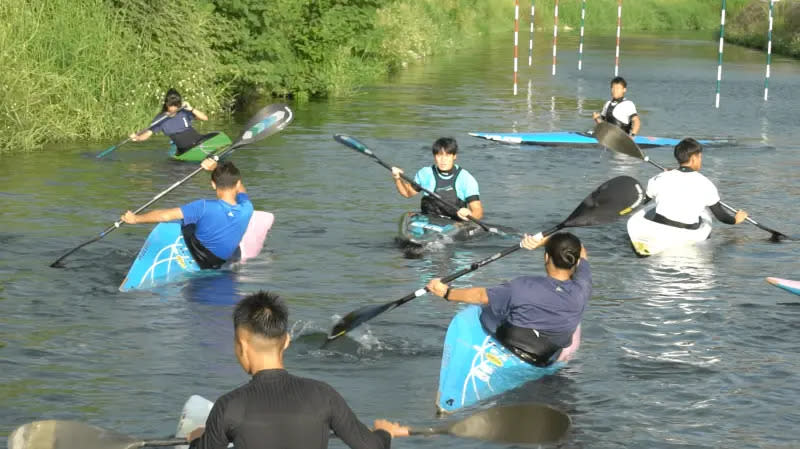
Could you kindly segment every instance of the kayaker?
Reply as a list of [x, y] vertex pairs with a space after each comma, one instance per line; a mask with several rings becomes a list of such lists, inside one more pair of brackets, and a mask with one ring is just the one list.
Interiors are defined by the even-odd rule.
[[[162, 111], [151, 121], [157, 124], [140, 134], [133, 133], [129, 136], [132, 141], [143, 141], [148, 139], [154, 134], [160, 132], [170, 138], [177, 148], [176, 155], [182, 154], [215, 134], [200, 135], [192, 126], [192, 121], [196, 118], [202, 121], [208, 121], [207, 115], [191, 106], [188, 102], [184, 101], [177, 90], [170, 88], [165, 95]], [[159, 122], [165, 115], [168, 117]]]
[[593, 112], [593, 118], [595, 123], [608, 122], [621, 128], [633, 138], [639, 133], [641, 122], [635, 105], [632, 101], [625, 98], [627, 88], [627, 84], [624, 78], [620, 77], [615, 77], [610, 82], [612, 99], [606, 102], [601, 112]]
[[204, 269], [215, 269], [220, 267], [234, 255], [246, 230], [253, 212], [253, 206], [242, 183], [240, 172], [231, 161], [224, 161], [218, 164], [212, 159], [207, 158], [202, 163], [202, 167], [211, 172], [211, 186], [216, 192], [217, 199], [212, 200], [200, 199], [176, 208], [154, 210], [138, 215], [128, 210], [120, 219], [128, 224], [155, 223], [182, 220], [182, 231], [186, 245], [199, 266]]
[[258, 449], [263, 448], [308, 449], [327, 448], [331, 431], [348, 446], [355, 449], [390, 448], [392, 437], [409, 435], [409, 428], [380, 419], [374, 421], [374, 431], [360, 422], [341, 395], [331, 386], [323, 382], [290, 374], [284, 367], [283, 356], [290, 343], [287, 307], [277, 295], [263, 291], [246, 296], [236, 306], [233, 313], [235, 355], [240, 365], [252, 378], [248, 383], [220, 397], [212, 407], [205, 426], [192, 431], [187, 438], [191, 449], [226, 449], [231, 442], [238, 448]]
[[[457, 213], [425, 194], [421, 201], [421, 209], [424, 214], [437, 215], [458, 219], [467, 220], [468, 215], [478, 219], [482, 218], [484, 213], [479, 194], [479, 186], [474, 177], [465, 169], [456, 164], [458, 145], [454, 138], [440, 138], [433, 143], [432, 152], [434, 159], [434, 165], [421, 168], [416, 174], [414, 181], [422, 187], [438, 194], [449, 203], [458, 207]], [[402, 196], [409, 198], [419, 193], [413, 186], [402, 179], [403, 170], [397, 167], [392, 167], [392, 174], [397, 190]]]
[[723, 223], [732, 225], [741, 223], [748, 217], [747, 213], [742, 210], [737, 211], [735, 215], [730, 215], [720, 203], [720, 197], [716, 187], [709, 179], [699, 172], [702, 166], [702, 145], [693, 138], [685, 138], [674, 147], [674, 156], [680, 165], [678, 169], [663, 172], [649, 179], [646, 192], [648, 199], [654, 199], [656, 204], [655, 213], [652, 221], [671, 226], [687, 229], [698, 229], [701, 225], [700, 215], [707, 206], [717, 219]]
[[481, 305], [482, 309], [480, 320], [485, 330], [522, 359], [537, 366], [547, 366], [557, 359], [562, 349], [571, 345], [573, 334], [580, 324], [583, 314], [592, 291], [592, 277], [586, 251], [577, 237], [569, 232], [555, 234], [547, 238], [525, 235], [520, 245], [530, 251], [545, 244], [544, 265], [547, 276], [535, 275], [523, 276], [493, 287], [450, 288], [438, 278], [432, 279], [426, 286], [429, 292], [446, 300]]

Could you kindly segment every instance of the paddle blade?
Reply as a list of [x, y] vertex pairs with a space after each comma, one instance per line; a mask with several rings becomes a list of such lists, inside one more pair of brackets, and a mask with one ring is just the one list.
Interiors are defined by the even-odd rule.
[[568, 415], [549, 406], [538, 404], [518, 404], [507, 406], [500, 406], [481, 411], [451, 425], [448, 430], [450, 434], [461, 437], [515, 444], [536, 444], [557, 441], [564, 437], [570, 426], [571, 421]]
[[8, 436], [8, 449], [124, 449], [130, 447], [138, 447], [138, 445], [130, 446], [135, 443], [141, 442], [128, 436], [76, 421], [47, 420], [32, 422], [19, 427]]
[[376, 316], [395, 307], [399, 301], [393, 301], [388, 303], [376, 305], [364, 306], [349, 313], [335, 324], [328, 337], [328, 342], [342, 336], [351, 330], [370, 320]]
[[374, 156], [373, 152], [366, 147], [365, 145], [355, 138], [347, 135], [337, 134], [333, 136], [336, 141], [350, 148], [370, 156]]
[[641, 204], [645, 197], [643, 188], [637, 180], [629, 176], [618, 176], [604, 183], [583, 200], [580, 204], [562, 224], [562, 227], [578, 227], [609, 223], [630, 212]]
[[594, 129], [594, 136], [600, 144], [614, 151], [644, 160], [645, 156], [636, 143], [631, 139], [629, 135], [620, 128], [607, 122], [600, 122]]
[[280, 131], [284, 129], [293, 119], [293, 111], [285, 104], [272, 104], [263, 108], [246, 124], [242, 133], [231, 147], [232, 148], [243, 146], [253, 143]]
[[110, 153], [114, 151], [117, 147], [117, 145], [114, 145], [110, 147], [97, 155], [96, 158], [101, 158]]

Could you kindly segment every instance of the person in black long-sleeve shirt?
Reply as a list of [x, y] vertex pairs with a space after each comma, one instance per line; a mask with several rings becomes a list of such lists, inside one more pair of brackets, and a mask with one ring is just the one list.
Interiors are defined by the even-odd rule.
[[253, 377], [250, 382], [220, 397], [211, 409], [205, 428], [198, 428], [186, 438], [191, 442], [190, 449], [226, 449], [231, 441], [236, 448], [259, 449], [277, 448], [286, 449], [322, 449], [327, 447], [331, 431], [352, 449], [389, 449], [392, 436], [408, 436], [408, 428], [385, 420], [375, 420], [373, 431], [359, 421], [340, 394], [326, 383], [289, 374], [283, 366], [283, 354], [291, 341], [287, 331], [289, 311], [277, 295], [267, 292], [257, 292], [238, 302], [233, 314], [235, 333], [235, 352], [241, 367]]

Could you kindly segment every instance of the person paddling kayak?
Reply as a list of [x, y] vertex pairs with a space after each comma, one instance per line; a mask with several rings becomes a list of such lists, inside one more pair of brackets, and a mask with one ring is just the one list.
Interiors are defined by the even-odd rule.
[[252, 378], [248, 383], [220, 397], [212, 407], [205, 426], [192, 431], [187, 438], [191, 449], [226, 449], [231, 442], [238, 448], [259, 449], [263, 448], [306, 449], [322, 449], [327, 447], [331, 431], [350, 447], [356, 449], [389, 449], [392, 437], [409, 435], [409, 428], [383, 420], [376, 420], [372, 431], [361, 423], [339, 393], [324, 382], [292, 375], [284, 367], [283, 356], [290, 343], [288, 331], [288, 308], [277, 295], [262, 291], [245, 297], [236, 306], [233, 313], [235, 354], [240, 365]]
[[463, 302], [482, 306], [480, 321], [484, 329], [520, 358], [537, 366], [546, 366], [551, 364], [559, 357], [561, 350], [571, 345], [573, 335], [579, 326], [592, 291], [592, 276], [587, 254], [579, 239], [571, 233], [563, 232], [544, 238], [526, 235], [521, 242], [521, 247], [532, 250], [545, 244], [544, 261], [546, 276], [522, 276], [494, 287], [450, 288], [438, 278], [432, 279], [427, 285], [428, 291], [449, 301]]
[[[478, 219], [482, 218], [484, 213], [480, 198], [478, 183], [468, 171], [455, 164], [457, 158], [458, 148], [456, 140], [452, 138], [439, 138], [432, 146], [432, 152], [434, 159], [434, 164], [419, 170], [415, 176], [414, 181], [422, 187], [438, 194], [447, 202], [458, 207], [457, 214], [424, 193], [421, 202], [421, 209], [424, 214], [445, 216], [455, 219], [467, 220], [468, 215]], [[413, 186], [402, 179], [403, 170], [397, 167], [392, 167], [392, 174], [397, 190], [402, 196], [409, 198], [419, 193]]]
[[200, 135], [192, 126], [192, 121], [196, 118], [202, 121], [208, 121], [207, 115], [191, 106], [188, 102], [184, 102], [178, 90], [170, 88], [165, 95], [162, 111], [152, 120], [155, 125], [140, 134], [133, 133], [129, 136], [132, 141], [143, 141], [149, 139], [153, 134], [161, 132], [171, 139], [177, 148], [176, 155], [182, 154], [211, 136], [215, 133]]
[[217, 200], [198, 200], [176, 208], [155, 210], [137, 215], [130, 211], [121, 216], [121, 220], [128, 224], [155, 223], [182, 220], [182, 231], [186, 245], [199, 266], [204, 269], [219, 269], [225, 262], [233, 257], [246, 230], [253, 212], [253, 206], [242, 183], [240, 172], [232, 162], [224, 161], [218, 164], [213, 159], [205, 159], [202, 163], [202, 167], [211, 173], [211, 186], [216, 192]]
[[656, 204], [655, 215], [652, 220], [658, 223], [685, 229], [698, 229], [701, 224], [700, 215], [707, 206], [717, 219], [723, 223], [732, 225], [742, 223], [748, 216], [745, 211], [739, 210], [734, 216], [730, 215], [720, 203], [720, 197], [716, 186], [706, 177], [699, 172], [702, 167], [703, 157], [703, 146], [692, 138], [685, 138], [674, 147], [674, 156], [680, 165], [678, 169], [663, 172], [649, 179], [646, 191], [647, 199], [654, 199]]
[[593, 118], [596, 123], [607, 122], [617, 126], [633, 137], [639, 133], [641, 122], [635, 105], [632, 101], [625, 98], [627, 90], [627, 84], [624, 78], [620, 77], [615, 77], [610, 82], [612, 99], [606, 102], [601, 112], [593, 112]]

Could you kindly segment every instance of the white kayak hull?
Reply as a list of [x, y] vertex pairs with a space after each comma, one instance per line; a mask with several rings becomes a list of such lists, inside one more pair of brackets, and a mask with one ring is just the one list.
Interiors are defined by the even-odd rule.
[[700, 218], [701, 226], [697, 229], [689, 230], [657, 223], [649, 219], [654, 213], [656, 204], [652, 203], [633, 214], [627, 222], [628, 235], [634, 250], [638, 256], [652, 256], [674, 248], [678, 248], [698, 243], [707, 240], [712, 230], [711, 217], [705, 210]]

